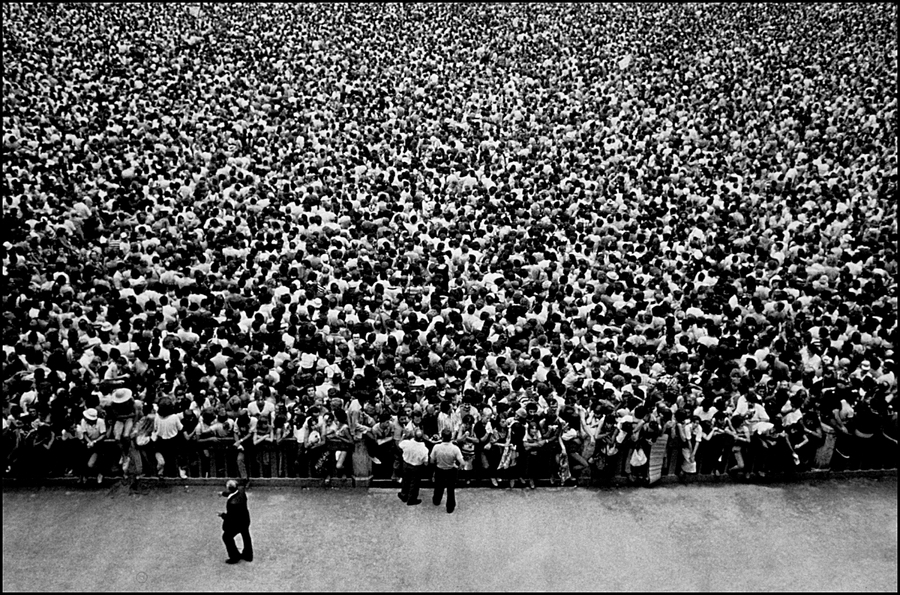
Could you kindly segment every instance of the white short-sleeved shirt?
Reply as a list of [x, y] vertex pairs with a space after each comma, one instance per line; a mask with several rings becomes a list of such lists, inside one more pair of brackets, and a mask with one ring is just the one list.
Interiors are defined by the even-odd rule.
[[403, 459], [407, 464], [418, 466], [427, 464], [429, 456], [429, 451], [423, 442], [419, 442], [415, 440], [408, 439], [400, 442], [399, 447], [403, 453]]
[[107, 428], [105, 422], [102, 418], [98, 418], [95, 424], [90, 424], [85, 420], [83, 419], [76, 428], [76, 436], [81, 439], [86, 436], [90, 440], [96, 440], [107, 432]]
[[155, 419], [155, 425], [154, 429], [159, 439], [164, 439], [166, 440], [174, 438], [183, 428], [180, 415], [171, 415], [164, 418], [157, 416]]

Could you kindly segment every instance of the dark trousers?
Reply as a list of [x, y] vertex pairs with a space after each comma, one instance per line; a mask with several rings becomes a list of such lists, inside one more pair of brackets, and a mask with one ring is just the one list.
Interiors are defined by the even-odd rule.
[[526, 455], [519, 459], [520, 463], [524, 463], [525, 475], [527, 479], [534, 480], [540, 479], [540, 471], [546, 466], [543, 460], [543, 452], [525, 451]]
[[[700, 464], [699, 472], [704, 474], [716, 471], [721, 472], [727, 468], [730, 453], [735, 442], [735, 438], [728, 434], [716, 434], [711, 440], [703, 442], [698, 453], [698, 457]], [[725, 459], [720, 462], [720, 458]], [[699, 455], [702, 450], [702, 456]]]
[[447, 492], [447, 502], [446, 507], [447, 511], [452, 513], [456, 507], [455, 488], [458, 473], [457, 469], [452, 469], [446, 470], [437, 468], [435, 474], [435, 485], [433, 499], [433, 504], [437, 506], [442, 502], [445, 488]]
[[370, 457], [378, 459], [382, 465], [373, 465], [378, 471], [377, 475], [381, 478], [387, 477], [387, 472], [389, 469], [394, 476], [398, 475], [400, 470], [399, 463], [395, 454], [399, 450], [393, 442], [389, 442], [378, 446], [377, 441], [366, 435], [364, 435], [364, 442]]
[[156, 442], [156, 451], [164, 458], [164, 466], [163, 475], [167, 477], [178, 477], [177, 455], [180, 449], [180, 443], [177, 437], [170, 439], [158, 439]]
[[420, 481], [422, 476], [423, 465], [411, 465], [403, 461], [403, 471], [400, 495], [401, 499], [408, 502], [413, 502], [419, 498]]
[[[249, 531], [249, 526], [238, 529], [232, 528], [227, 530], [223, 530], [223, 534], [222, 538], [226, 548], [229, 559], [234, 560], [242, 558], [249, 560], [253, 558], [252, 540]], [[240, 533], [244, 547], [243, 552], [239, 552], [236, 546], [234, 539]]]

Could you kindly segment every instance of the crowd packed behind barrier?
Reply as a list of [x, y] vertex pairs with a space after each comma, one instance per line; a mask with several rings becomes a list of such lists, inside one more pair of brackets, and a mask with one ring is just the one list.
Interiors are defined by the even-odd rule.
[[518, 483], [626, 473], [643, 482], [654, 464], [676, 473], [772, 473], [819, 467], [896, 467], [897, 193], [897, 7], [892, 4], [346, 4], [8, 4], [3, 5], [2, 267], [5, 280], [2, 363], [4, 472], [13, 475], [71, 474], [92, 480], [111, 473], [157, 475], [396, 476], [400, 468], [399, 442], [421, 427], [429, 446], [447, 429], [464, 454], [464, 478]]
[[[6, 474], [29, 479], [72, 476], [102, 482], [104, 473], [114, 477], [239, 477], [249, 482], [250, 478], [323, 478], [327, 486], [333, 477], [389, 478], [399, 483], [404, 458], [401, 444], [421, 431], [428, 451], [440, 442], [438, 428], [453, 428], [453, 441], [464, 453], [460, 481], [498, 487], [535, 487], [535, 483], [601, 485], [620, 475], [641, 486], [668, 474], [683, 477], [699, 473], [747, 478], [790, 477], [800, 471], [895, 468], [896, 439], [875, 430], [870, 410], [861, 410], [867, 421], [857, 421], [852, 432], [823, 422], [818, 413], [781, 415], [768, 422], [764, 408], [730, 416], [702, 403], [690, 416], [683, 410], [654, 416], [639, 404], [632, 415], [590, 414], [585, 421], [572, 406], [562, 406], [554, 398], [542, 413], [532, 400], [510, 417], [496, 416], [490, 406], [480, 411], [469, 404], [440, 411], [433, 406], [377, 416], [373, 403], [351, 403], [357, 410], [356, 432], [351, 432], [346, 410], [340, 406], [309, 409], [307, 418], [290, 423], [285, 410], [278, 406], [274, 418], [241, 414], [234, 420], [208, 410], [198, 415], [195, 402], [185, 399], [182, 413], [169, 398], [163, 398], [158, 412], [142, 415], [128, 433], [121, 418], [102, 419], [95, 408], [85, 410], [81, 423], [65, 429], [57, 439], [46, 423], [20, 429]], [[129, 389], [116, 389], [112, 402], [131, 400]], [[261, 411], [268, 403], [262, 399], [254, 403]]]

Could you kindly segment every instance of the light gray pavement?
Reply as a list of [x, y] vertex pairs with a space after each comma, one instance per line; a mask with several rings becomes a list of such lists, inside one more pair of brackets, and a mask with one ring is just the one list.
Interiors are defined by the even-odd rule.
[[133, 494], [126, 489], [83, 491], [60, 488], [5, 489], [3, 496], [3, 590], [164, 591], [204, 590], [221, 591], [319, 590], [332, 591], [520, 591], [807, 590], [897, 590], [897, 479], [889, 478], [769, 485], [668, 486], [651, 489], [459, 489], [457, 511], [452, 515], [432, 505], [427, 491], [420, 506], [409, 508], [398, 500], [393, 489], [343, 490], [256, 488], [249, 490], [256, 561], [227, 566], [217, 513], [225, 505], [214, 487], [171, 487]]

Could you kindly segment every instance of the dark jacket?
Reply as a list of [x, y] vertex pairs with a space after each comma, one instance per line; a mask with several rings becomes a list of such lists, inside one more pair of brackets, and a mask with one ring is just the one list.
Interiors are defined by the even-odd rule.
[[222, 530], [227, 532], [230, 531], [239, 531], [250, 526], [250, 518], [247, 503], [247, 496], [242, 488], [238, 488], [238, 491], [227, 499], [226, 506], [226, 513], [223, 519]]

